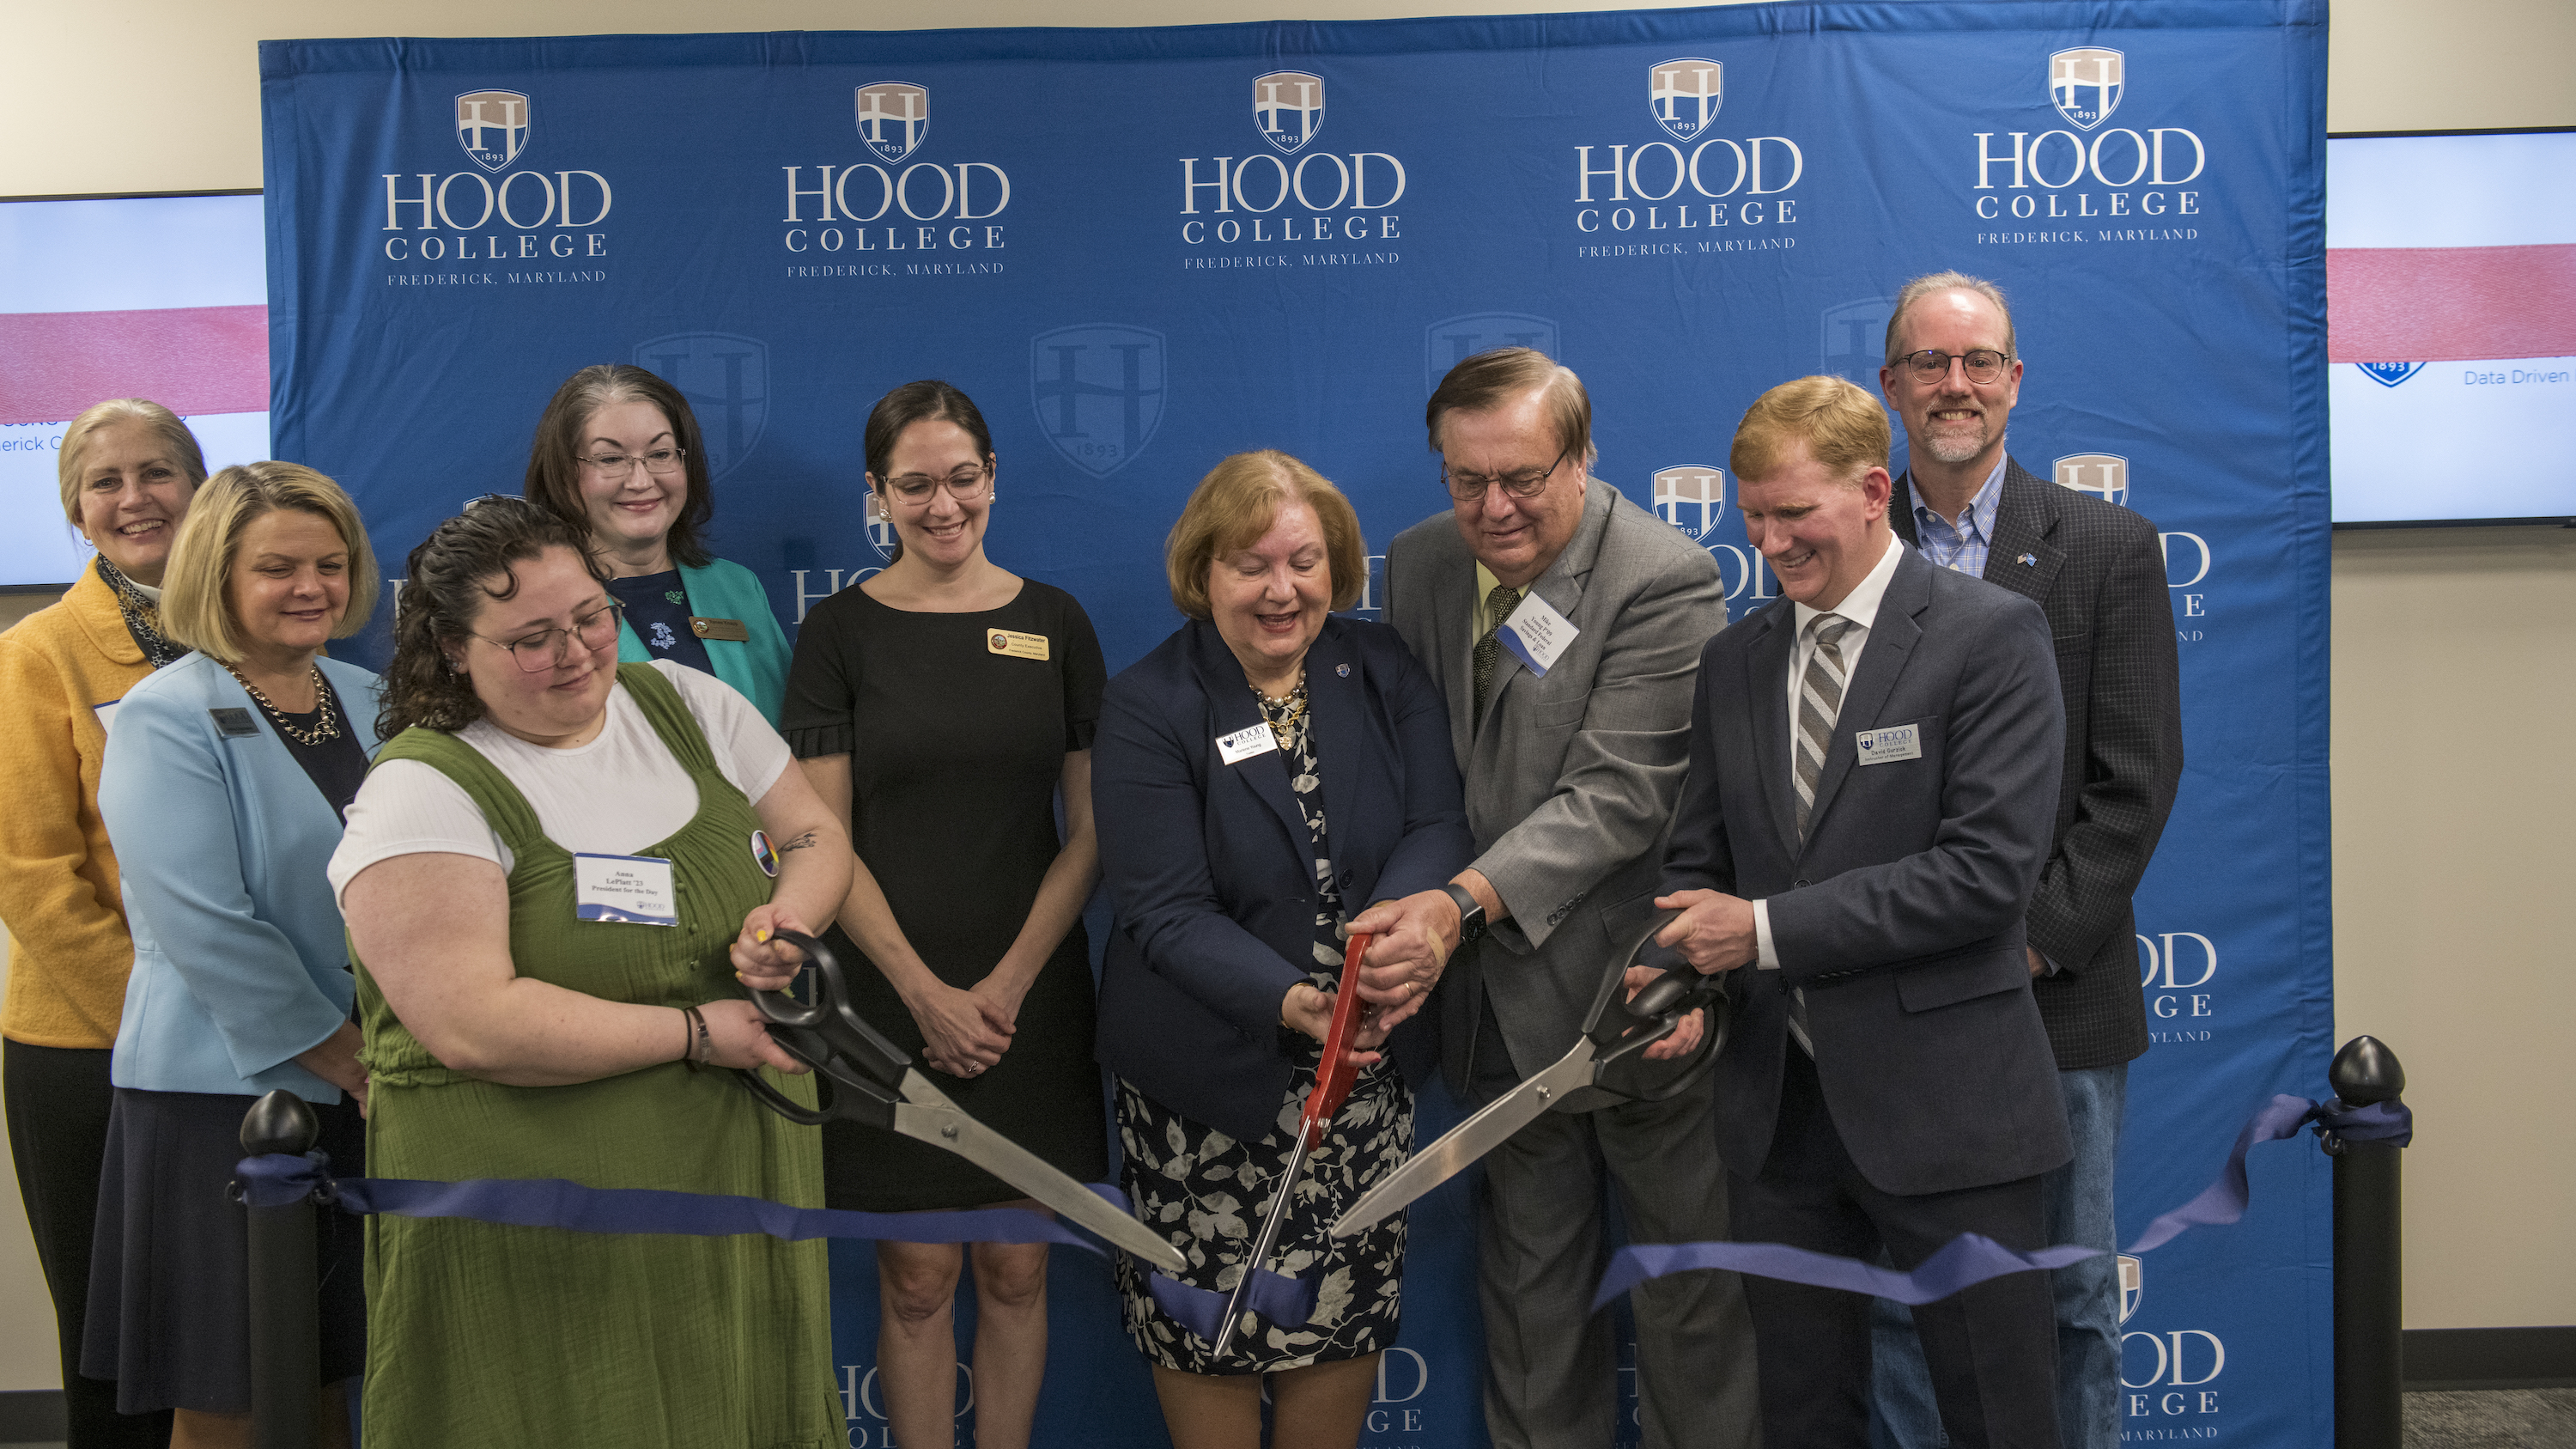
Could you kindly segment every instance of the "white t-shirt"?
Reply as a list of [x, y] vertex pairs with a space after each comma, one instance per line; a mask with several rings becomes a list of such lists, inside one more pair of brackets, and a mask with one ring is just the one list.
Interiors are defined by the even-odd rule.
[[[563, 749], [535, 746], [508, 734], [486, 719], [471, 724], [456, 735], [490, 762], [528, 799], [546, 836], [569, 851], [624, 855], [672, 836], [694, 816], [699, 805], [696, 787], [622, 683], [613, 687], [602, 732], [588, 744]], [[424, 761], [394, 760], [373, 769], [347, 812], [346, 832], [327, 869], [335, 900], [357, 874], [380, 860], [413, 853], [452, 853], [490, 860], [507, 873], [515, 866], [512, 855], [463, 788]], [[746, 698], [713, 676], [669, 661], [654, 661], [652, 666], [674, 685], [707, 739], [717, 770], [752, 802], [759, 802], [792, 762], [789, 748]]]

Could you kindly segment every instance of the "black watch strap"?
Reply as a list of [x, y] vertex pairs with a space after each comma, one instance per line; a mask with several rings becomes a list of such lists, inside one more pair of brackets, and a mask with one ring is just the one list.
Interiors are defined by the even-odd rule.
[[1485, 910], [1472, 893], [1464, 887], [1453, 882], [1441, 887], [1457, 906], [1460, 912], [1460, 931], [1458, 944], [1462, 946], [1478, 938], [1485, 930]]

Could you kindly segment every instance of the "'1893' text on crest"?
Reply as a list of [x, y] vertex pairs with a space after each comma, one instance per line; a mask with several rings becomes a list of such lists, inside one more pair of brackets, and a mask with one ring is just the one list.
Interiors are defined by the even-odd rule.
[[1321, 77], [1306, 72], [1282, 71], [1264, 75], [1253, 81], [1253, 108], [1256, 125], [1264, 139], [1283, 153], [1294, 153], [1310, 142], [1323, 126], [1325, 111], [1325, 83]]
[[1117, 324], [1087, 324], [1055, 329], [1032, 339], [1032, 401], [1048, 441], [1069, 461], [1096, 477], [1105, 477], [1129, 463], [1146, 446], [1161, 419], [1165, 396], [1165, 342], [1161, 332]]
[[1722, 103], [1723, 65], [1705, 58], [1681, 58], [1654, 64], [1650, 69], [1650, 107], [1656, 123], [1678, 140], [1692, 142], [1716, 118]]
[[497, 173], [507, 168], [525, 149], [530, 129], [530, 99], [523, 93], [498, 90], [485, 90], [458, 95], [455, 104], [455, 123], [458, 143], [468, 157], [486, 170]]
[[864, 143], [886, 163], [901, 162], [925, 140], [929, 121], [926, 88], [912, 83], [880, 82], [858, 87], [855, 93], [856, 125]]
[[1657, 470], [1652, 476], [1651, 494], [1654, 511], [1695, 542], [1705, 542], [1725, 515], [1724, 471], [1711, 465], [1678, 465]]
[[2121, 51], [2095, 47], [2062, 50], [2050, 55], [2050, 96], [2058, 112], [2074, 127], [2089, 130], [2107, 119], [2119, 105], [2124, 85], [2124, 57]]

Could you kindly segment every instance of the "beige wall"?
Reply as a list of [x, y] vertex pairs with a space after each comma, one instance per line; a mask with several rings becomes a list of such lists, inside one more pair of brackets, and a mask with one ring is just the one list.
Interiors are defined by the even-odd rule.
[[[2576, 754], [2542, 733], [2576, 717], [2576, 533], [2468, 529], [2338, 536], [2334, 567], [2337, 1039], [2365, 1030], [2386, 1039], [2408, 1065], [2425, 1132], [2409, 1155], [2407, 1304], [2409, 1327], [2576, 1324], [2576, 1162], [2553, 1110], [2556, 1038], [2576, 1016], [2576, 973], [2563, 969], [2576, 929], [2576, 898], [2556, 870], [2576, 812]], [[102, 0], [87, 5], [8, 0], [6, 32], [20, 61], [0, 97], [0, 195], [257, 187], [261, 183], [255, 40], [280, 37], [700, 31], [713, 17], [701, 0], [445, 0], [436, 6], [363, 0]], [[2330, 56], [2329, 126], [2337, 131], [2576, 124], [2576, 7], [2563, 0], [2336, 0]], [[11, 1193], [0, 1211], [0, 1303], [22, 1311], [0, 1313], [0, 1390], [55, 1384], [42, 1290]], [[1208, 0], [1098, 0], [1075, 11], [1032, 0], [948, 0], [936, 17], [949, 25], [1205, 23], [1285, 12]], [[913, 28], [922, 8], [876, 0], [734, 0], [726, 29]], [[1516, 7], [1381, 0], [1294, 0], [1303, 19], [1508, 11]], [[0, 595], [0, 623], [15, 621], [20, 601]], [[1623, 8], [1561, 0], [1556, 9]]]

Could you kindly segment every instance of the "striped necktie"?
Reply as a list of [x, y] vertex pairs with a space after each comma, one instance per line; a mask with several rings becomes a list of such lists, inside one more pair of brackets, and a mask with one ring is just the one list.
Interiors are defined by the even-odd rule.
[[1798, 795], [1797, 822], [1801, 843], [1806, 839], [1815, 791], [1829, 748], [1848, 676], [1839, 643], [1854, 622], [1826, 612], [1812, 620], [1809, 632], [1815, 646], [1801, 680], [1797, 711], [1798, 725], [1793, 774]]

